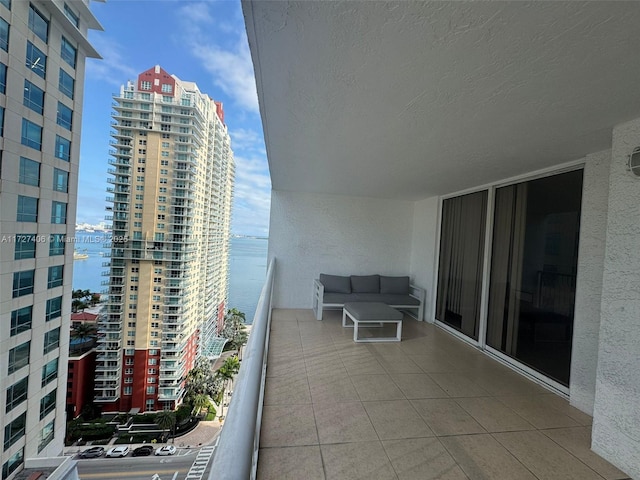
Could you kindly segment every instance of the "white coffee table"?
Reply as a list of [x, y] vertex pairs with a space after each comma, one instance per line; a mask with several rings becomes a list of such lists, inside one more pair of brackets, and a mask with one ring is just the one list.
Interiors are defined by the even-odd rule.
[[[402, 324], [403, 314], [397, 310], [381, 302], [348, 302], [343, 306], [342, 326], [346, 328], [354, 328], [353, 340], [358, 343], [371, 342], [390, 342], [401, 341]], [[358, 329], [360, 325], [365, 325], [370, 326], [374, 324], [382, 325], [389, 324], [396, 324], [396, 337], [390, 337], [359, 338]], [[353, 322], [352, 326], [347, 324], [347, 316]]]

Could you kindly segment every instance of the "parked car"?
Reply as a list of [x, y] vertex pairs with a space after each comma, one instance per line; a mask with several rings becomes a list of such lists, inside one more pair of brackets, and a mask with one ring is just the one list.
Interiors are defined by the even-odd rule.
[[126, 457], [129, 452], [129, 447], [127, 446], [121, 446], [112, 448], [106, 453], [106, 457]]
[[153, 447], [149, 445], [145, 445], [137, 448], [133, 450], [132, 455], [133, 456], [147, 456], [151, 455], [154, 451], [154, 447]]
[[176, 452], [176, 447], [172, 445], [169, 445], [158, 448], [155, 452], [155, 455], [159, 456], [174, 455]]
[[82, 458], [94, 458], [101, 457], [104, 453], [105, 452], [105, 448], [96, 446], [97, 447], [92, 447], [88, 449], [81, 452], [79, 456]]

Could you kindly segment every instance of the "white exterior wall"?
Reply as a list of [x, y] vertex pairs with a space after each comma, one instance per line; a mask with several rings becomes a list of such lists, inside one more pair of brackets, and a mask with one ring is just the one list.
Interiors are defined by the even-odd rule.
[[583, 191], [575, 307], [570, 384], [570, 404], [592, 416], [595, 396], [595, 383], [598, 354], [598, 337], [600, 325], [600, 308], [602, 287], [607, 220], [607, 206], [609, 190], [608, 178], [611, 161], [611, 151], [606, 151], [587, 155], [585, 163], [583, 182]]
[[640, 118], [614, 128], [609, 186], [608, 211], [600, 326], [592, 447], [594, 451], [613, 463], [634, 478], [640, 478], [640, 416], [637, 409], [640, 404], [640, 370], [639, 366], [640, 322], [640, 178], [631, 176], [626, 170], [627, 158], [634, 148], [640, 145]]
[[432, 197], [415, 203], [414, 211], [411, 262], [411, 276], [415, 284], [426, 290], [425, 310], [425, 320], [431, 322], [435, 321], [431, 315], [434, 298], [434, 281], [437, 265], [435, 264], [437, 243], [439, 197]]
[[269, 248], [269, 258], [277, 258], [273, 303], [275, 308], [311, 308], [313, 280], [321, 273], [341, 275], [360, 274], [407, 275], [411, 273], [411, 258], [413, 232], [414, 202], [356, 197], [272, 191]]

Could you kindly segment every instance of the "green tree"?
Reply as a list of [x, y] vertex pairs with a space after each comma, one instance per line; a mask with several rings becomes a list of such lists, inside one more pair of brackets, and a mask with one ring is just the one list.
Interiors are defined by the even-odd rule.
[[97, 332], [95, 324], [90, 323], [86, 322], [80, 322], [73, 326], [71, 330], [71, 338], [83, 340], [90, 338], [94, 338]]
[[187, 374], [185, 384], [185, 391], [184, 402], [194, 408], [195, 397], [202, 394], [212, 398], [216, 397], [220, 389], [220, 383], [214, 374], [210, 360], [205, 357], [201, 357], [196, 360], [194, 367]]
[[176, 416], [175, 412], [167, 410], [159, 412], [155, 415], [155, 422], [163, 431], [163, 437], [165, 437], [165, 432], [170, 429], [174, 427], [176, 423]]
[[200, 393], [202, 394], [198, 394], [194, 397], [193, 404], [193, 409], [192, 414], [199, 414], [203, 408], [207, 408], [211, 406], [211, 400], [208, 394]]
[[224, 320], [224, 326], [222, 332], [222, 336], [227, 339], [232, 348], [238, 350], [247, 342], [248, 336], [246, 329], [246, 323], [245, 314], [234, 308], [229, 310], [228, 310]]
[[220, 409], [220, 417], [223, 418], [224, 396], [225, 390], [239, 371], [240, 367], [240, 363], [237, 357], [233, 356], [227, 358], [224, 362], [222, 366], [218, 369], [216, 373], [216, 377], [221, 381], [222, 386], [221, 391], [219, 395], [221, 408]]

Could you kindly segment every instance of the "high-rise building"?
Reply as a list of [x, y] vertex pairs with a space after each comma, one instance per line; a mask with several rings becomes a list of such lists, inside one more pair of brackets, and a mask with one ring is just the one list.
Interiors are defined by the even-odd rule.
[[139, 75], [136, 83], [128, 82], [114, 98], [112, 142], [107, 221], [113, 221], [109, 278], [104, 282], [108, 287], [108, 302], [105, 315], [99, 326], [95, 400], [106, 411], [150, 411], [175, 408], [184, 394], [184, 378], [202, 349], [206, 333], [220, 328], [226, 307], [231, 206], [235, 166], [222, 105], [201, 92], [195, 83], [183, 81], [156, 66]]
[[66, 241], [74, 236], [85, 62], [86, 57], [100, 58], [87, 39], [88, 30], [102, 28], [89, 9], [89, 1], [36, 1], [0, 0], [0, 390], [3, 403], [0, 418], [2, 441], [0, 452], [1, 479], [14, 478], [23, 468], [26, 459], [59, 455], [62, 451], [65, 432], [66, 371], [69, 346], [72, 282], [73, 246]]

